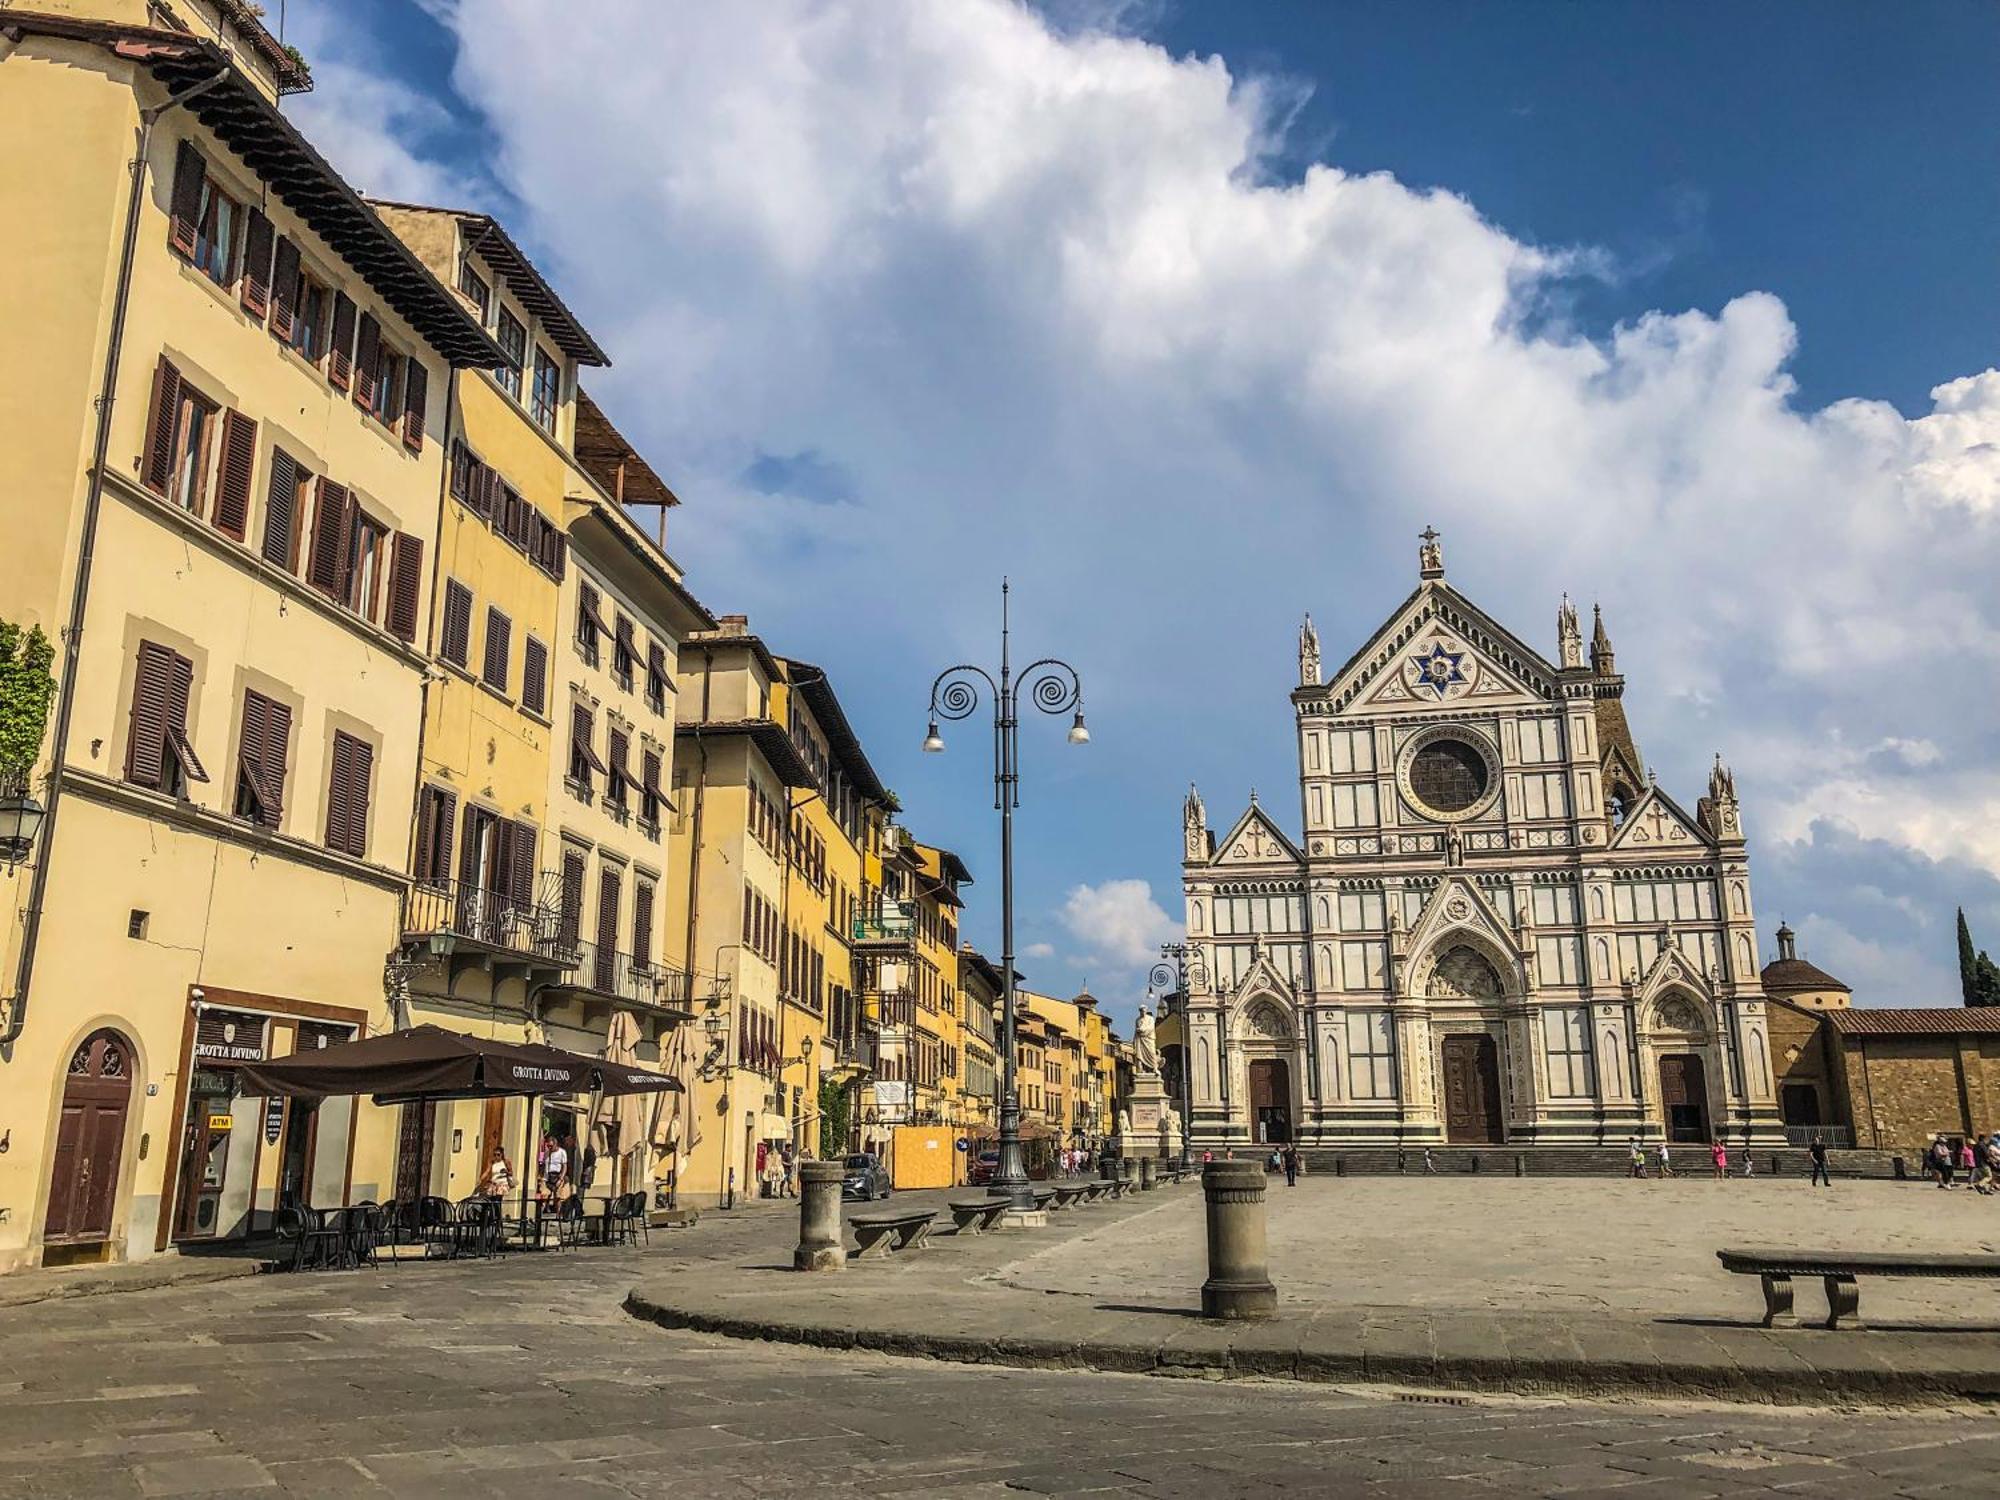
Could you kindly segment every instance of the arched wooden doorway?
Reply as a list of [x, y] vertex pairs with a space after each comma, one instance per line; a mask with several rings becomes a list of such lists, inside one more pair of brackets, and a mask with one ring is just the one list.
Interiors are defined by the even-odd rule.
[[1505, 1141], [1496, 1044], [1491, 1034], [1447, 1035], [1440, 1045], [1444, 1120], [1448, 1142], [1478, 1144], [1501, 1144]]
[[1252, 1061], [1249, 1066], [1249, 1081], [1251, 1114], [1257, 1140], [1264, 1144], [1283, 1144], [1291, 1141], [1293, 1134], [1288, 1064], [1283, 1060], [1266, 1058]]
[[1702, 1060], [1699, 1055], [1677, 1053], [1662, 1055], [1659, 1059], [1661, 1100], [1668, 1139], [1673, 1143], [1700, 1144], [1711, 1140], [1706, 1080]]
[[108, 1240], [113, 1222], [132, 1083], [133, 1050], [129, 1040], [117, 1031], [105, 1029], [92, 1033], [77, 1047], [68, 1067], [53, 1160], [44, 1242], [61, 1246]]

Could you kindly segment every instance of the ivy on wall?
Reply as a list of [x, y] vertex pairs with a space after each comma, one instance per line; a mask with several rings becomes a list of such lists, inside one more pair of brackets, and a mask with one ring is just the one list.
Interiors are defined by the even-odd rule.
[[23, 785], [37, 760], [55, 690], [53, 646], [38, 625], [23, 633], [18, 625], [0, 620], [0, 784]]

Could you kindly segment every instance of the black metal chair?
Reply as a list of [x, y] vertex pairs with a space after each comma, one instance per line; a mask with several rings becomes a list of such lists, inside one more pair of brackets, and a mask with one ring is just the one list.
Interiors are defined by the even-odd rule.
[[551, 1216], [558, 1248], [575, 1248], [585, 1244], [587, 1236], [587, 1219], [582, 1202], [578, 1197], [572, 1196], [559, 1204]]
[[273, 1225], [279, 1253], [272, 1266], [296, 1272], [303, 1268], [307, 1241], [307, 1222], [304, 1214], [298, 1206], [285, 1206], [278, 1211]]
[[347, 1263], [345, 1242], [337, 1211], [332, 1213], [301, 1204], [299, 1210], [304, 1222], [302, 1266], [323, 1269], [343, 1268]]
[[646, 1196], [645, 1191], [634, 1191], [625, 1195], [618, 1216], [622, 1239], [628, 1243], [638, 1243], [643, 1238], [645, 1243], [650, 1244], [650, 1234]]
[[450, 1202], [442, 1197], [426, 1196], [416, 1201], [416, 1230], [424, 1246], [425, 1258], [453, 1258], [457, 1255], [459, 1247], [458, 1225]]
[[344, 1210], [343, 1216], [347, 1250], [353, 1264], [379, 1267], [379, 1249], [384, 1231], [384, 1216], [381, 1206], [371, 1201], [363, 1201]]

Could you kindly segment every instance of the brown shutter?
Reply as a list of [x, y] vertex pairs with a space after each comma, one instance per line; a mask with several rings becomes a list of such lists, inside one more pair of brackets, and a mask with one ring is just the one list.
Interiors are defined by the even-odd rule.
[[508, 668], [511, 652], [511, 623], [508, 617], [497, 609], [489, 606], [484, 642], [483, 679], [488, 686], [505, 693], [508, 682]]
[[192, 687], [192, 662], [176, 654], [170, 654], [168, 669], [164, 718], [166, 745], [178, 762], [185, 780], [205, 783], [209, 779], [187, 736], [187, 717]]
[[567, 944], [574, 945], [580, 936], [580, 920], [584, 878], [584, 860], [575, 850], [565, 849], [563, 860], [561, 907], [561, 933]]
[[534, 906], [536, 828], [524, 822], [513, 823], [510, 899], [516, 907], [526, 909]]
[[262, 820], [269, 827], [276, 828], [280, 823], [284, 799], [291, 720], [291, 708], [285, 704], [270, 700], [267, 710], [260, 761], [263, 789], [267, 793]]
[[334, 736], [328, 780], [328, 804], [325, 835], [325, 842], [330, 849], [345, 850], [350, 820], [347, 795], [350, 772], [348, 746], [351, 742], [348, 736], [338, 730]]
[[164, 495], [171, 482], [176, 425], [180, 406], [181, 378], [177, 368], [163, 355], [158, 362], [145, 447], [142, 458], [142, 479], [147, 486]]
[[470, 455], [463, 442], [454, 438], [450, 445], [448, 460], [448, 492], [454, 498], [463, 502], [467, 501]]
[[446, 580], [443, 617], [438, 650], [441, 658], [463, 669], [468, 663], [471, 592], [456, 580]]
[[170, 246], [182, 255], [191, 258], [195, 253], [203, 187], [206, 174], [205, 162], [200, 151], [190, 139], [179, 142], [170, 207]]
[[402, 441], [411, 452], [421, 452], [424, 440], [427, 393], [427, 373], [421, 362], [413, 355], [406, 360], [404, 407], [402, 422]]
[[299, 469], [294, 460], [284, 450], [274, 447], [272, 452], [261, 552], [264, 560], [289, 572], [293, 566]]
[[300, 257], [297, 244], [289, 238], [279, 237], [276, 243], [270, 302], [270, 332], [281, 341], [289, 343], [293, 336], [300, 276]]
[[345, 391], [349, 386], [356, 311], [355, 305], [344, 293], [336, 291], [334, 297], [327, 374], [329, 382], [336, 389]]
[[372, 410], [376, 402], [376, 368], [380, 343], [379, 324], [372, 314], [361, 313], [353, 358], [353, 401], [364, 409]]
[[629, 782], [627, 767], [629, 755], [629, 738], [622, 730], [611, 728], [608, 735], [608, 763], [609, 767], [607, 793], [622, 805], [626, 788]]
[[392, 553], [388, 621], [391, 632], [406, 642], [414, 642], [417, 633], [422, 591], [423, 540], [398, 531], [394, 536]]
[[137, 785], [158, 788], [163, 780], [169, 683], [175, 653], [150, 641], [141, 641], [136, 665], [125, 771], [126, 779]]
[[546, 684], [548, 668], [547, 647], [539, 640], [530, 635], [524, 643], [522, 705], [536, 714], [545, 714], [547, 705]]
[[372, 777], [372, 746], [342, 731], [336, 731], [334, 738], [326, 841], [328, 846], [357, 858], [365, 857], [370, 785]]
[[253, 473], [257, 423], [233, 408], [224, 413], [221, 453], [216, 489], [216, 497], [211, 518], [218, 531], [242, 542], [246, 535]]
[[274, 234], [271, 222], [259, 209], [251, 207], [244, 242], [244, 259], [240, 290], [241, 302], [245, 309], [262, 319], [269, 309]]
[[580, 703], [573, 706], [573, 744], [575, 751], [588, 766], [599, 774], [606, 774], [606, 768], [592, 747], [593, 727], [591, 711]]
[[436, 877], [436, 868], [434, 858], [440, 808], [440, 795], [435, 787], [425, 786], [419, 789], [417, 801], [416, 838], [412, 870], [413, 877], [421, 883]]
[[631, 950], [635, 968], [650, 968], [650, 961], [654, 892], [652, 884], [641, 881], [635, 885]]
[[345, 487], [323, 477], [319, 480], [308, 580], [314, 587], [336, 601], [346, 602], [349, 569], [348, 544], [351, 500]]
[[606, 868], [600, 872], [599, 910], [597, 914], [595, 969], [594, 980], [598, 989], [610, 992], [615, 982], [615, 966], [618, 908], [621, 880], [616, 869]]

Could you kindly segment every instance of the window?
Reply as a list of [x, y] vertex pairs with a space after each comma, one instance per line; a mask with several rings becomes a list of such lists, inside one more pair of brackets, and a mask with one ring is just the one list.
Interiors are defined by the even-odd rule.
[[270, 323], [271, 334], [296, 352], [309, 363], [316, 365], [327, 352], [333, 292], [303, 265], [297, 244], [289, 239], [279, 239], [274, 263]]
[[662, 799], [659, 778], [663, 759], [658, 751], [647, 749], [642, 752], [642, 769], [640, 785], [640, 820], [642, 825], [656, 833], [659, 827]]
[[176, 366], [162, 356], [157, 366], [145, 449], [141, 458], [141, 477], [148, 487], [187, 511], [200, 515], [208, 486], [219, 408], [183, 379]]
[[554, 433], [561, 396], [561, 366], [559, 361], [538, 345], [535, 351], [533, 382], [531, 397], [531, 413], [536, 423], [546, 431]]
[[613, 990], [616, 978], [616, 941], [622, 880], [618, 869], [607, 866], [600, 869], [599, 909], [597, 915], [596, 947], [594, 980], [596, 988], [606, 992]]
[[635, 881], [631, 949], [633, 969], [644, 971], [651, 968], [652, 933], [655, 889], [651, 881], [641, 878]]
[[403, 387], [405, 359], [385, 343], [378, 342], [372, 382], [372, 414], [386, 426], [395, 427], [403, 414]]
[[575, 785], [586, 799], [591, 793], [593, 771], [599, 775], [607, 774], [605, 764], [597, 755], [592, 744], [594, 725], [591, 710], [580, 702], [572, 705], [572, 740], [569, 768], [569, 780]]
[[422, 539], [395, 532], [388, 524], [364, 512], [348, 488], [322, 476], [318, 481], [307, 579], [316, 589], [372, 623], [382, 624], [407, 641], [414, 640], [422, 599]]
[[600, 635], [607, 633], [599, 613], [598, 596], [596, 589], [588, 583], [580, 584], [576, 637], [579, 654], [586, 664], [595, 667], [599, 660], [598, 642]]
[[168, 648], [149, 641], [141, 641], [135, 672], [124, 779], [134, 784], [182, 797], [189, 782], [209, 781], [188, 739], [187, 718], [193, 675], [193, 662]]
[[265, 560], [289, 573], [296, 572], [300, 523], [306, 512], [313, 475], [282, 449], [272, 449], [262, 541], [260, 551]]
[[511, 650], [511, 623], [508, 617], [497, 608], [489, 607], [486, 624], [482, 678], [487, 686], [503, 694], [507, 691], [509, 676], [509, 661]]
[[387, 601], [383, 586], [388, 567], [392, 530], [387, 525], [356, 507], [353, 512], [348, 573], [350, 585], [345, 603], [370, 623], [383, 623]]
[[614, 619], [613, 646], [611, 669], [613, 676], [622, 688], [629, 692], [632, 688], [635, 659], [634, 626], [630, 619], [618, 613]]
[[580, 944], [581, 909], [585, 874], [585, 856], [580, 850], [566, 846], [563, 853], [560, 923], [560, 935], [565, 947], [573, 952]]
[[621, 811], [626, 808], [627, 790], [631, 783], [629, 771], [629, 736], [624, 730], [612, 726], [608, 732], [607, 780], [606, 795]]
[[457, 796], [453, 793], [437, 786], [425, 786], [419, 791], [416, 846], [412, 873], [419, 882], [434, 885], [442, 884], [452, 878], [452, 856]]
[[218, 285], [229, 286], [235, 281], [235, 241], [242, 212], [242, 207], [211, 178], [204, 177], [196, 223], [193, 263]]
[[469, 657], [469, 634], [472, 599], [471, 591], [456, 579], [447, 579], [439, 640], [439, 654], [445, 661], [462, 669], [467, 668]]
[[528, 636], [524, 643], [521, 701], [522, 707], [539, 716], [546, 714], [547, 699], [548, 651], [545, 644], [533, 636]]
[[646, 694], [648, 706], [656, 714], [664, 714], [666, 693], [668, 688], [668, 675], [664, 649], [658, 641], [648, 641]]
[[1575, 1098], [1588, 1097], [1593, 1093], [1590, 1048], [1589, 1014], [1588, 1007], [1550, 1007], [1542, 1011], [1548, 1066], [1547, 1070], [1549, 1091], [1553, 1097]]
[[280, 826], [291, 720], [290, 707], [251, 690], [245, 690], [234, 811], [237, 816], [273, 829]]
[[333, 739], [325, 842], [328, 848], [358, 858], [365, 858], [371, 789], [373, 749], [367, 743], [343, 731], [336, 731]]
[[348, 389], [354, 365], [354, 353], [356, 306], [344, 293], [336, 291], [333, 296], [328, 351], [327, 378], [335, 388], [344, 391]]
[[1350, 1093], [1356, 1100], [1393, 1100], [1396, 1096], [1395, 1048], [1392, 1016], [1387, 1012], [1349, 1012], [1346, 1018], [1349, 1055]]
[[499, 383], [519, 401], [522, 394], [522, 372], [526, 356], [526, 328], [506, 307], [499, 310], [496, 334], [497, 341], [506, 357], [506, 362], [495, 371]]
[[243, 261], [240, 279], [239, 298], [244, 309], [261, 321], [268, 314], [272, 281], [274, 234], [271, 222], [259, 209], [252, 208], [248, 211], [243, 244]]
[[458, 287], [475, 308], [481, 327], [487, 326], [490, 316], [491, 287], [473, 268], [468, 258], [461, 262]]

